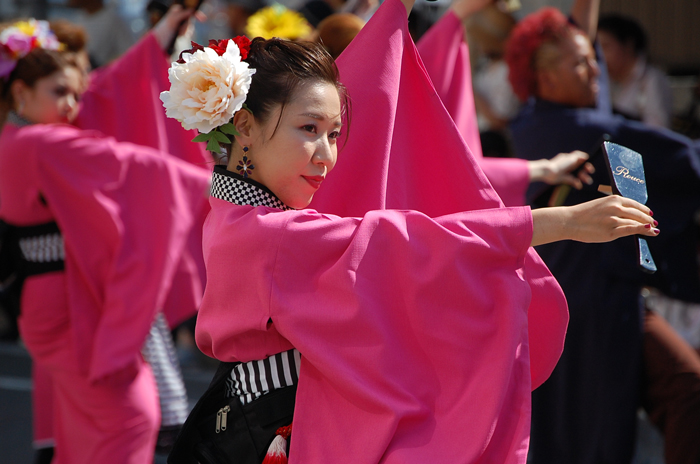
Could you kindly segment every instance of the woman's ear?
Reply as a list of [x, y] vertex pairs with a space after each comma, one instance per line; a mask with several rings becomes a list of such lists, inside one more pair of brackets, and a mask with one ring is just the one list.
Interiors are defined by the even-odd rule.
[[234, 125], [239, 134], [235, 136], [236, 141], [242, 146], [249, 146], [254, 139], [258, 125], [254, 117], [251, 112], [245, 109], [241, 109], [234, 115], [233, 122]]
[[12, 82], [10, 89], [10, 93], [11, 93], [15, 108], [14, 109], [23, 108], [26, 100], [31, 89], [24, 81], [17, 79]]

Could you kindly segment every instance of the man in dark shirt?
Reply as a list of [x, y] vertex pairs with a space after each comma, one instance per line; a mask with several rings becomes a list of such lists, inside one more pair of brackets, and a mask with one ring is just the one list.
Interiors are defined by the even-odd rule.
[[[643, 156], [650, 207], [663, 233], [649, 242], [659, 272], [649, 277], [636, 268], [635, 243], [631, 237], [604, 244], [561, 242], [539, 247], [538, 251], [560, 283], [568, 299], [571, 318], [564, 353], [551, 378], [533, 393], [533, 421], [530, 457], [532, 464], [625, 463], [632, 462], [637, 409], [642, 403], [666, 437], [666, 463], [700, 463], [700, 362], [693, 350], [671, 332], [659, 317], [642, 309], [640, 290], [645, 285], [654, 286], [669, 296], [688, 301], [700, 301], [700, 285], [696, 260], [697, 234], [694, 214], [700, 207], [700, 144], [674, 133], [611, 115], [606, 77], [590, 40], [595, 36], [595, 27], [576, 28], [558, 11], [550, 8], [526, 17], [513, 31], [506, 56], [515, 93], [527, 103], [511, 125], [515, 156], [533, 160], [579, 149], [594, 154], [606, 134], [610, 141], [632, 148]], [[567, 195], [564, 204], [580, 203], [598, 197], [598, 184], [610, 184], [603, 156], [591, 156], [596, 169], [593, 185]], [[532, 184], [528, 197], [535, 206], [546, 205], [551, 193], [544, 184]], [[577, 0], [573, 10], [585, 2], [597, 16], [597, 0]]]

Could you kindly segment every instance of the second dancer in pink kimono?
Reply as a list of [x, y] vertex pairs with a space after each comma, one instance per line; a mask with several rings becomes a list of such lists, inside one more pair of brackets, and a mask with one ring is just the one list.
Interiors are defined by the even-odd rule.
[[55, 463], [151, 463], [159, 415], [155, 386], [149, 367], [142, 361], [141, 348], [155, 316], [156, 308], [162, 307], [180, 257], [200, 211], [207, 177], [203, 170], [152, 149], [115, 141], [95, 131], [84, 131], [66, 125], [75, 115], [81, 90], [80, 73], [68, 57], [55, 50], [59, 47], [44, 22], [30, 21], [4, 30], [0, 39], [3, 45], [4, 101], [12, 110], [0, 138], [0, 218], [15, 226], [20, 270], [27, 276], [22, 293], [20, 331], [34, 361], [48, 371], [54, 386]]

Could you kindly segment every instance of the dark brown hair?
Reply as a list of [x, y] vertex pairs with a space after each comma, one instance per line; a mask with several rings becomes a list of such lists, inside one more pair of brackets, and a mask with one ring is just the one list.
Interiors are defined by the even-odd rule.
[[323, 45], [328, 51], [331, 56], [335, 59], [340, 55], [364, 26], [364, 21], [356, 15], [351, 13], [336, 13], [327, 17], [320, 22], [317, 28], [317, 41]]
[[85, 50], [87, 42], [87, 36], [84, 28], [72, 22], [62, 19], [58, 19], [50, 21], [50, 29], [55, 34], [58, 41], [65, 46], [65, 52], [77, 53]]
[[256, 70], [245, 103], [256, 119], [261, 122], [267, 122], [275, 105], [281, 105], [283, 110], [286, 104], [290, 102], [296, 90], [302, 85], [314, 80], [328, 83], [335, 86], [341, 99], [341, 115], [349, 127], [349, 102], [345, 87], [340, 83], [338, 70], [334, 61], [325, 49], [319, 44], [308, 42], [297, 42], [277, 38], [265, 39], [258, 37], [251, 42], [249, 55], [245, 61]]

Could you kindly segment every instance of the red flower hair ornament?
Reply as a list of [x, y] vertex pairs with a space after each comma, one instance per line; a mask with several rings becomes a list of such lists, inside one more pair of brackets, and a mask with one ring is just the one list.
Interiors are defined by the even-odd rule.
[[[231, 39], [215, 40], [209, 40], [208, 48], [212, 49], [221, 57], [226, 51], [229, 40], [231, 40], [238, 46], [242, 60], [247, 59], [250, 49], [251, 41], [245, 36], [238, 36]], [[181, 64], [186, 63], [182, 57], [184, 53], [192, 54], [199, 50], [204, 50], [205, 47], [194, 42], [191, 42], [192, 48], [181, 52], [177, 62]]]

